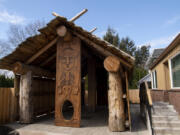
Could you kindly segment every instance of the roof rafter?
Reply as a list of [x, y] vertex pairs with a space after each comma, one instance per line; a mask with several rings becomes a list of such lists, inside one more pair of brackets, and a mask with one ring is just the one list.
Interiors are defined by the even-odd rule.
[[42, 48], [36, 53], [26, 61], [26, 64], [30, 64], [31, 63], [38, 57], [43, 53], [46, 51], [56, 43], [58, 39], [58, 37], [57, 37], [45, 46]]

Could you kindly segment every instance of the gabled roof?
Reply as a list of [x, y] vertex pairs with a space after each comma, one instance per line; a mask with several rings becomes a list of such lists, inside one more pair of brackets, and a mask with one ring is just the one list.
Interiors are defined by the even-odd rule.
[[148, 59], [146, 63], [146, 66], [149, 68], [156, 60], [161, 54], [165, 49], [166, 48], [161, 48], [159, 49], [154, 49], [152, 54]]
[[161, 63], [161, 59], [162, 61], [164, 57], [165, 58], [167, 54], [171, 52], [173, 49], [179, 45], [180, 45], [180, 32], [175, 38], [170, 44], [170, 45], [166, 47], [159, 57], [155, 60], [150, 68], [151, 69], [153, 69], [160, 61]]
[[[134, 65], [134, 58], [128, 54], [120, 50], [113, 45], [93, 35], [89, 32], [69, 21], [66, 18], [58, 16], [47, 24], [47, 26], [39, 30], [40, 34], [28, 38], [23, 42], [10, 54], [6, 56], [0, 60], [0, 67], [1, 69], [5, 69], [12, 70], [13, 68], [13, 64], [18, 61], [24, 63], [38, 51], [56, 38], [57, 38], [56, 29], [58, 26], [63, 25], [67, 27], [73, 34], [77, 36], [82, 40], [83, 40], [93, 47], [96, 47], [93, 45], [96, 45], [109, 55], [114, 55], [118, 57], [124, 61], [126, 63], [127, 63], [132, 66]], [[44, 61], [51, 56], [56, 52], [56, 48], [57, 47], [53, 46], [52, 47], [48, 49], [49, 50], [45, 52], [39, 56], [36, 60], [31, 63], [31, 65], [38, 65], [43, 61]]]
[[154, 49], [152, 56], [152, 58], [158, 58], [160, 55], [165, 49], [163, 48], [159, 48], [161, 49]]

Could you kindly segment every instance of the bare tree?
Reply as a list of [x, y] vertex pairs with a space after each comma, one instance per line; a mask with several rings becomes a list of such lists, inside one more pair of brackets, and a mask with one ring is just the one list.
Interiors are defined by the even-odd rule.
[[19, 25], [12, 25], [9, 27], [8, 34], [8, 41], [13, 48], [17, 47], [21, 42], [25, 41], [25, 39], [31, 36], [37, 35], [39, 33], [38, 30], [39, 29], [45, 26], [45, 21], [35, 21], [35, 22], [25, 25], [27, 26]]

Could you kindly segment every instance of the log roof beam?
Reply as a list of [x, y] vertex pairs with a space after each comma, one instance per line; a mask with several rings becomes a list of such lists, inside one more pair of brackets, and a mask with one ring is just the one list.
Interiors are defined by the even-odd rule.
[[31, 63], [37, 58], [51, 47], [57, 42], [58, 38], [57, 36], [56, 38], [49, 43], [45, 46], [42, 48], [31, 57], [24, 63], [26, 64], [30, 64]]
[[51, 78], [55, 78], [55, 73], [48, 71], [50, 70], [45, 70], [45, 69], [34, 66], [28, 65], [25, 64], [20, 62], [16, 62], [14, 65], [13, 72], [16, 74], [24, 75], [25, 74], [30, 71], [31, 71], [34, 76], [46, 77]]
[[[71, 31], [71, 32], [81, 39], [82, 40], [83, 40], [92, 47], [96, 49], [98, 51], [105, 56], [116, 56], [114, 54], [109, 51], [108, 52], [105, 48], [101, 47], [89, 39], [85, 37], [74, 31]], [[127, 67], [129, 68], [127, 69], [131, 69], [132, 67], [132, 65], [127, 62], [123, 59], [119, 57], [118, 58], [123, 65]]]

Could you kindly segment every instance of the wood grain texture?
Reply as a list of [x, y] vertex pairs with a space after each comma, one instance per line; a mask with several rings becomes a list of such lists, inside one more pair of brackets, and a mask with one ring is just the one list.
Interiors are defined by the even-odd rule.
[[20, 111], [20, 122], [23, 123], [31, 123], [33, 119], [33, 111], [32, 96], [32, 86], [31, 88], [32, 84], [32, 73], [30, 72], [25, 73], [27, 74], [21, 75], [20, 82], [20, 108], [19, 113]]
[[[80, 39], [75, 37], [73, 37], [71, 41], [65, 42], [62, 40], [59, 41], [57, 45], [57, 58], [56, 63], [57, 61], [56, 74], [56, 89], [55, 118], [55, 124], [58, 126], [63, 126], [80, 127], [81, 113], [81, 46]], [[62, 112], [62, 107], [64, 103], [66, 100], [70, 101], [72, 104], [74, 109], [74, 113], [71, 119], [69, 120], [64, 119]]]
[[124, 107], [123, 98], [122, 81], [120, 75], [117, 73], [115, 73], [109, 72], [109, 89], [108, 94], [109, 110], [109, 127], [110, 131], [124, 131], [125, 129], [125, 116]]
[[67, 28], [63, 25], [62, 25], [58, 27], [56, 31], [57, 31], [58, 36], [63, 37], [65, 36], [67, 32]]
[[110, 72], [118, 72], [118, 71], [120, 67], [120, 61], [117, 57], [113, 56], [109, 56], [105, 59], [104, 64], [104, 66], [107, 71]]
[[126, 86], [126, 91], [127, 99], [126, 97], [127, 104], [128, 114], [129, 128], [131, 131], [131, 118], [130, 109], [130, 105], [129, 100], [130, 102], [129, 93], [128, 80], [128, 76], [127, 72], [125, 72]]
[[20, 62], [16, 62], [14, 65], [13, 73], [14, 71], [14, 73], [23, 75], [30, 71], [31, 71], [33, 75], [43, 77], [55, 78], [55, 73], [53, 73], [47, 70], [34, 66], [27, 65], [25, 64]]

